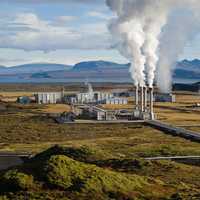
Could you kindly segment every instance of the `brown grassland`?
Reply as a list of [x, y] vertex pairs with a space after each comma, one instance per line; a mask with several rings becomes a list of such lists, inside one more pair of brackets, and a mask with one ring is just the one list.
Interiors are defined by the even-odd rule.
[[[36, 168], [43, 168], [43, 163], [34, 160], [30, 166], [28, 164], [18, 169], [22, 175], [12, 171], [3, 175], [3, 180], [0, 175], [0, 179], [3, 184], [6, 179], [6, 184], [17, 180], [16, 184], [20, 189], [10, 193], [5, 193], [0, 190], [0, 200], [2, 195], [2, 200], [13, 199], [23, 199], [24, 195], [28, 195], [29, 199], [88, 199], [88, 195], [91, 194], [90, 198], [94, 200], [94, 196], [99, 199], [114, 199], [125, 200], [126, 199], [141, 200], [147, 199], [158, 200], [196, 200], [200, 199], [200, 165], [179, 163], [171, 161], [144, 161], [144, 157], [187, 155], [200, 155], [200, 144], [181, 138], [172, 136], [142, 124], [128, 124], [124, 123], [118, 124], [58, 124], [50, 117], [45, 114], [50, 113], [56, 113], [70, 110], [70, 107], [65, 105], [38, 105], [34, 104], [26, 105], [21, 105], [14, 103], [3, 103], [6, 107], [6, 111], [0, 111], [0, 152], [22, 152], [36, 154], [41, 152], [57, 144], [61, 145], [64, 148], [73, 148], [70, 150], [59, 150], [66, 156], [45, 158], [45, 170], [55, 170], [53, 176], [51, 171], [45, 171], [47, 177], [38, 177]], [[195, 112], [189, 107], [196, 103], [200, 102], [200, 97], [193, 95], [185, 95], [181, 94], [177, 96], [177, 103], [156, 103], [155, 108], [158, 119], [171, 124], [188, 126], [193, 125], [195, 127], [186, 127], [190, 129], [200, 130], [197, 126], [200, 122], [200, 113], [196, 108]], [[74, 185], [70, 188], [65, 184], [75, 184], [68, 181], [69, 176], [65, 177], [67, 167], [60, 166], [59, 163], [66, 163], [66, 166], [73, 166], [72, 170], [78, 169], [72, 176], [77, 176], [83, 185]], [[132, 108], [132, 104], [124, 106], [104, 106], [108, 109], [115, 109]], [[124, 185], [124, 181], [129, 183], [131, 192], [127, 190], [128, 186]], [[104, 187], [103, 189], [97, 184], [100, 179]], [[81, 157], [83, 152], [87, 152], [86, 157]], [[61, 176], [63, 182], [57, 182]], [[24, 188], [25, 182], [29, 185]], [[32, 186], [37, 183], [38, 187]], [[43, 159], [42, 154], [39, 158]], [[89, 176], [90, 172], [94, 175]], [[84, 151], [80, 148], [86, 148]]]

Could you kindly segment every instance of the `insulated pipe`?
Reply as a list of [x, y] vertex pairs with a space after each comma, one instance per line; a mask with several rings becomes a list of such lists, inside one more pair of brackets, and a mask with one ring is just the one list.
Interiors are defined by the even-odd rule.
[[144, 89], [145, 88], [141, 87], [140, 96], [140, 102], [141, 106], [140, 104], [141, 108], [141, 112], [145, 111], [144, 110]]

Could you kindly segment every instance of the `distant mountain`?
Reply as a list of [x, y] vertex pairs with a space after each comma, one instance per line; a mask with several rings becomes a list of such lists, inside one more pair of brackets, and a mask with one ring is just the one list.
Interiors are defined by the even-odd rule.
[[189, 79], [197, 79], [199, 78], [200, 80], [200, 68], [197, 72], [197, 70], [195, 71], [187, 69], [176, 69], [174, 72], [173, 77], [177, 78], [181, 78], [184, 79], [182, 78]]
[[173, 77], [175, 78], [188, 79], [200, 79], [200, 60], [196, 59], [194, 60], [190, 60], [192, 61], [186, 60], [185, 60], [178, 62], [175, 70], [174, 71]]
[[190, 61], [189, 60], [185, 60], [178, 62], [176, 68], [178, 69], [182, 69], [186, 71], [199, 72], [200, 72], [200, 60], [196, 59]]
[[35, 73], [31, 75], [31, 78], [41, 78], [39, 79], [44, 78], [51, 78], [51, 76], [49, 76], [48, 72], [38, 72], [40, 73]]
[[44, 63], [35, 63], [31, 64], [26, 64], [17, 66], [9, 67], [0, 67], [0, 74], [6, 74], [4, 75], [13, 74], [17, 74], [34, 73], [45, 72], [61, 70], [69, 70], [73, 67], [72, 66], [60, 64]]
[[[112, 62], [104, 61], [99, 61], [95, 61], [81, 62], [73, 66], [67, 65], [58, 64], [40, 63], [20, 65], [21, 66], [8, 67], [0, 66], [0, 82], [12, 80], [13, 81], [32, 82], [49, 81], [47, 82], [61, 81], [72, 82], [70, 81], [78, 82], [83, 81], [87, 79], [96, 81], [109, 82], [132, 82], [130, 75], [129, 70], [130, 63], [122, 64]], [[184, 60], [177, 63], [177, 67], [174, 71], [173, 78], [178, 79], [186, 80], [192, 79], [196, 79], [196, 81], [200, 80], [200, 60], [196, 59], [191, 61], [187, 60]]]
[[120, 64], [112, 62], [104, 61], [90, 61], [86, 62], [82, 62], [75, 65], [74, 66], [72, 69], [72, 71], [101, 71], [113, 69], [127, 69], [129, 66], [129, 64]]

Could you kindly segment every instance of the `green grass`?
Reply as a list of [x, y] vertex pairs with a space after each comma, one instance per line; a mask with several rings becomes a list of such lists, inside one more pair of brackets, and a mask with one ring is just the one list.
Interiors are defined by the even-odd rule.
[[22, 109], [21, 111], [14, 111], [10, 113], [4, 113], [0, 114], [0, 130], [1, 128], [0, 137], [0, 151], [14, 151], [36, 153], [46, 149], [56, 144], [60, 144], [68, 146], [90, 145], [96, 148], [105, 150], [108, 154], [112, 154], [115, 157], [133, 157], [140, 156], [144, 157], [164, 155], [200, 155], [200, 148], [199, 144], [177, 137], [167, 135], [162, 132], [146, 126], [139, 124], [76, 124], [60, 125], [55, 123], [53, 119], [35, 114], [28, 113]]
[[[193, 199], [199, 199], [197, 195], [200, 187], [200, 167], [186, 164], [169, 161], [145, 161], [143, 157], [162, 156], [189, 155], [200, 155], [200, 144], [185, 139], [169, 135], [142, 124], [75, 124], [61, 125], [57, 124], [50, 118], [45, 117], [33, 112], [39, 108], [31, 107], [22, 108], [15, 105], [11, 105], [9, 112], [0, 113], [0, 151], [26, 152], [35, 154], [41, 152], [31, 162], [7, 172], [2, 172], [0, 183], [4, 183], [4, 187], [0, 187], [2, 190], [0, 200], [15, 199], [25, 199], [24, 195], [29, 199], [61, 199], [65, 200], [74, 199], [84, 199], [91, 194], [90, 199], [95, 196], [99, 199], [151, 199], [155, 200], [163, 198], [162, 200], [168, 199], [172, 200], [177, 199], [181, 195], [183, 200]], [[130, 183], [131, 187], [128, 192], [125, 188], [124, 181]], [[10, 183], [14, 189], [5, 193], [6, 189]], [[134, 188], [133, 186], [137, 184], [142, 182], [141, 187]], [[53, 148], [47, 149], [57, 144], [62, 145], [62, 147], [57, 146]], [[121, 188], [116, 191], [115, 188]]]
[[[87, 162], [86, 154], [89, 157], [97, 154], [91, 153], [95, 151], [88, 149], [85, 152], [85, 147], [78, 149], [73, 149], [74, 155], [71, 154], [68, 148], [54, 147], [41, 154], [38, 155], [34, 158], [20, 167], [3, 172], [0, 177], [0, 195], [5, 196], [9, 199], [15, 198], [16, 200], [21, 199], [21, 195], [28, 196], [29, 199], [35, 199], [42, 191], [45, 199], [54, 191], [52, 199], [58, 199], [58, 197], [67, 197], [70, 199], [84, 199], [93, 198], [101, 200], [108, 199], [154, 199], [154, 200], [170, 196], [175, 192], [174, 188], [161, 181], [144, 176], [119, 172], [109, 169], [103, 168]], [[84, 156], [85, 163], [77, 160], [79, 159], [83, 159]], [[67, 155], [75, 157], [73, 159], [67, 156]]]
[[109, 155], [104, 155], [102, 151], [84, 146], [77, 148], [55, 146], [39, 154], [21, 166], [1, 172], [0, 177], [0, 199], [13, 199], [18, 200], [26, 197], [29, 199], [72, 199], [90, 199], [111, 200], [115, 199], [120, 200], [126, 199], [141, 200], [173, 200], [180, 196], [182, 200], [194, 199], [198, 199], [200, 178], [199, 176], [200, 168], [168, 161], [146, 161], [142, 159], [107, 159]]

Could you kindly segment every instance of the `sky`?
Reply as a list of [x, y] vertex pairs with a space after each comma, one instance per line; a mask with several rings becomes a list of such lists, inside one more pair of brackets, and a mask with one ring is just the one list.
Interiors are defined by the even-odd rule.
[[[73, 65], [78, 62], [92, 60], [103, 60], [112, 61], [120, 63], [124, 63], [128, 62], [125, 58], [120, 55], [116, 49], [112, 48], [112, 37], [107, 28], [109, 21], [113, 16], [111, 12], [106, 6], [104, 0], [0, 0], [0, 65], [7, 66], [11, 66], [29, 63], [56, 63]], [[200, 58], [200, 36], [185, 47], [184, 54], [180, 56], [180, 59], [189, 59]]]

